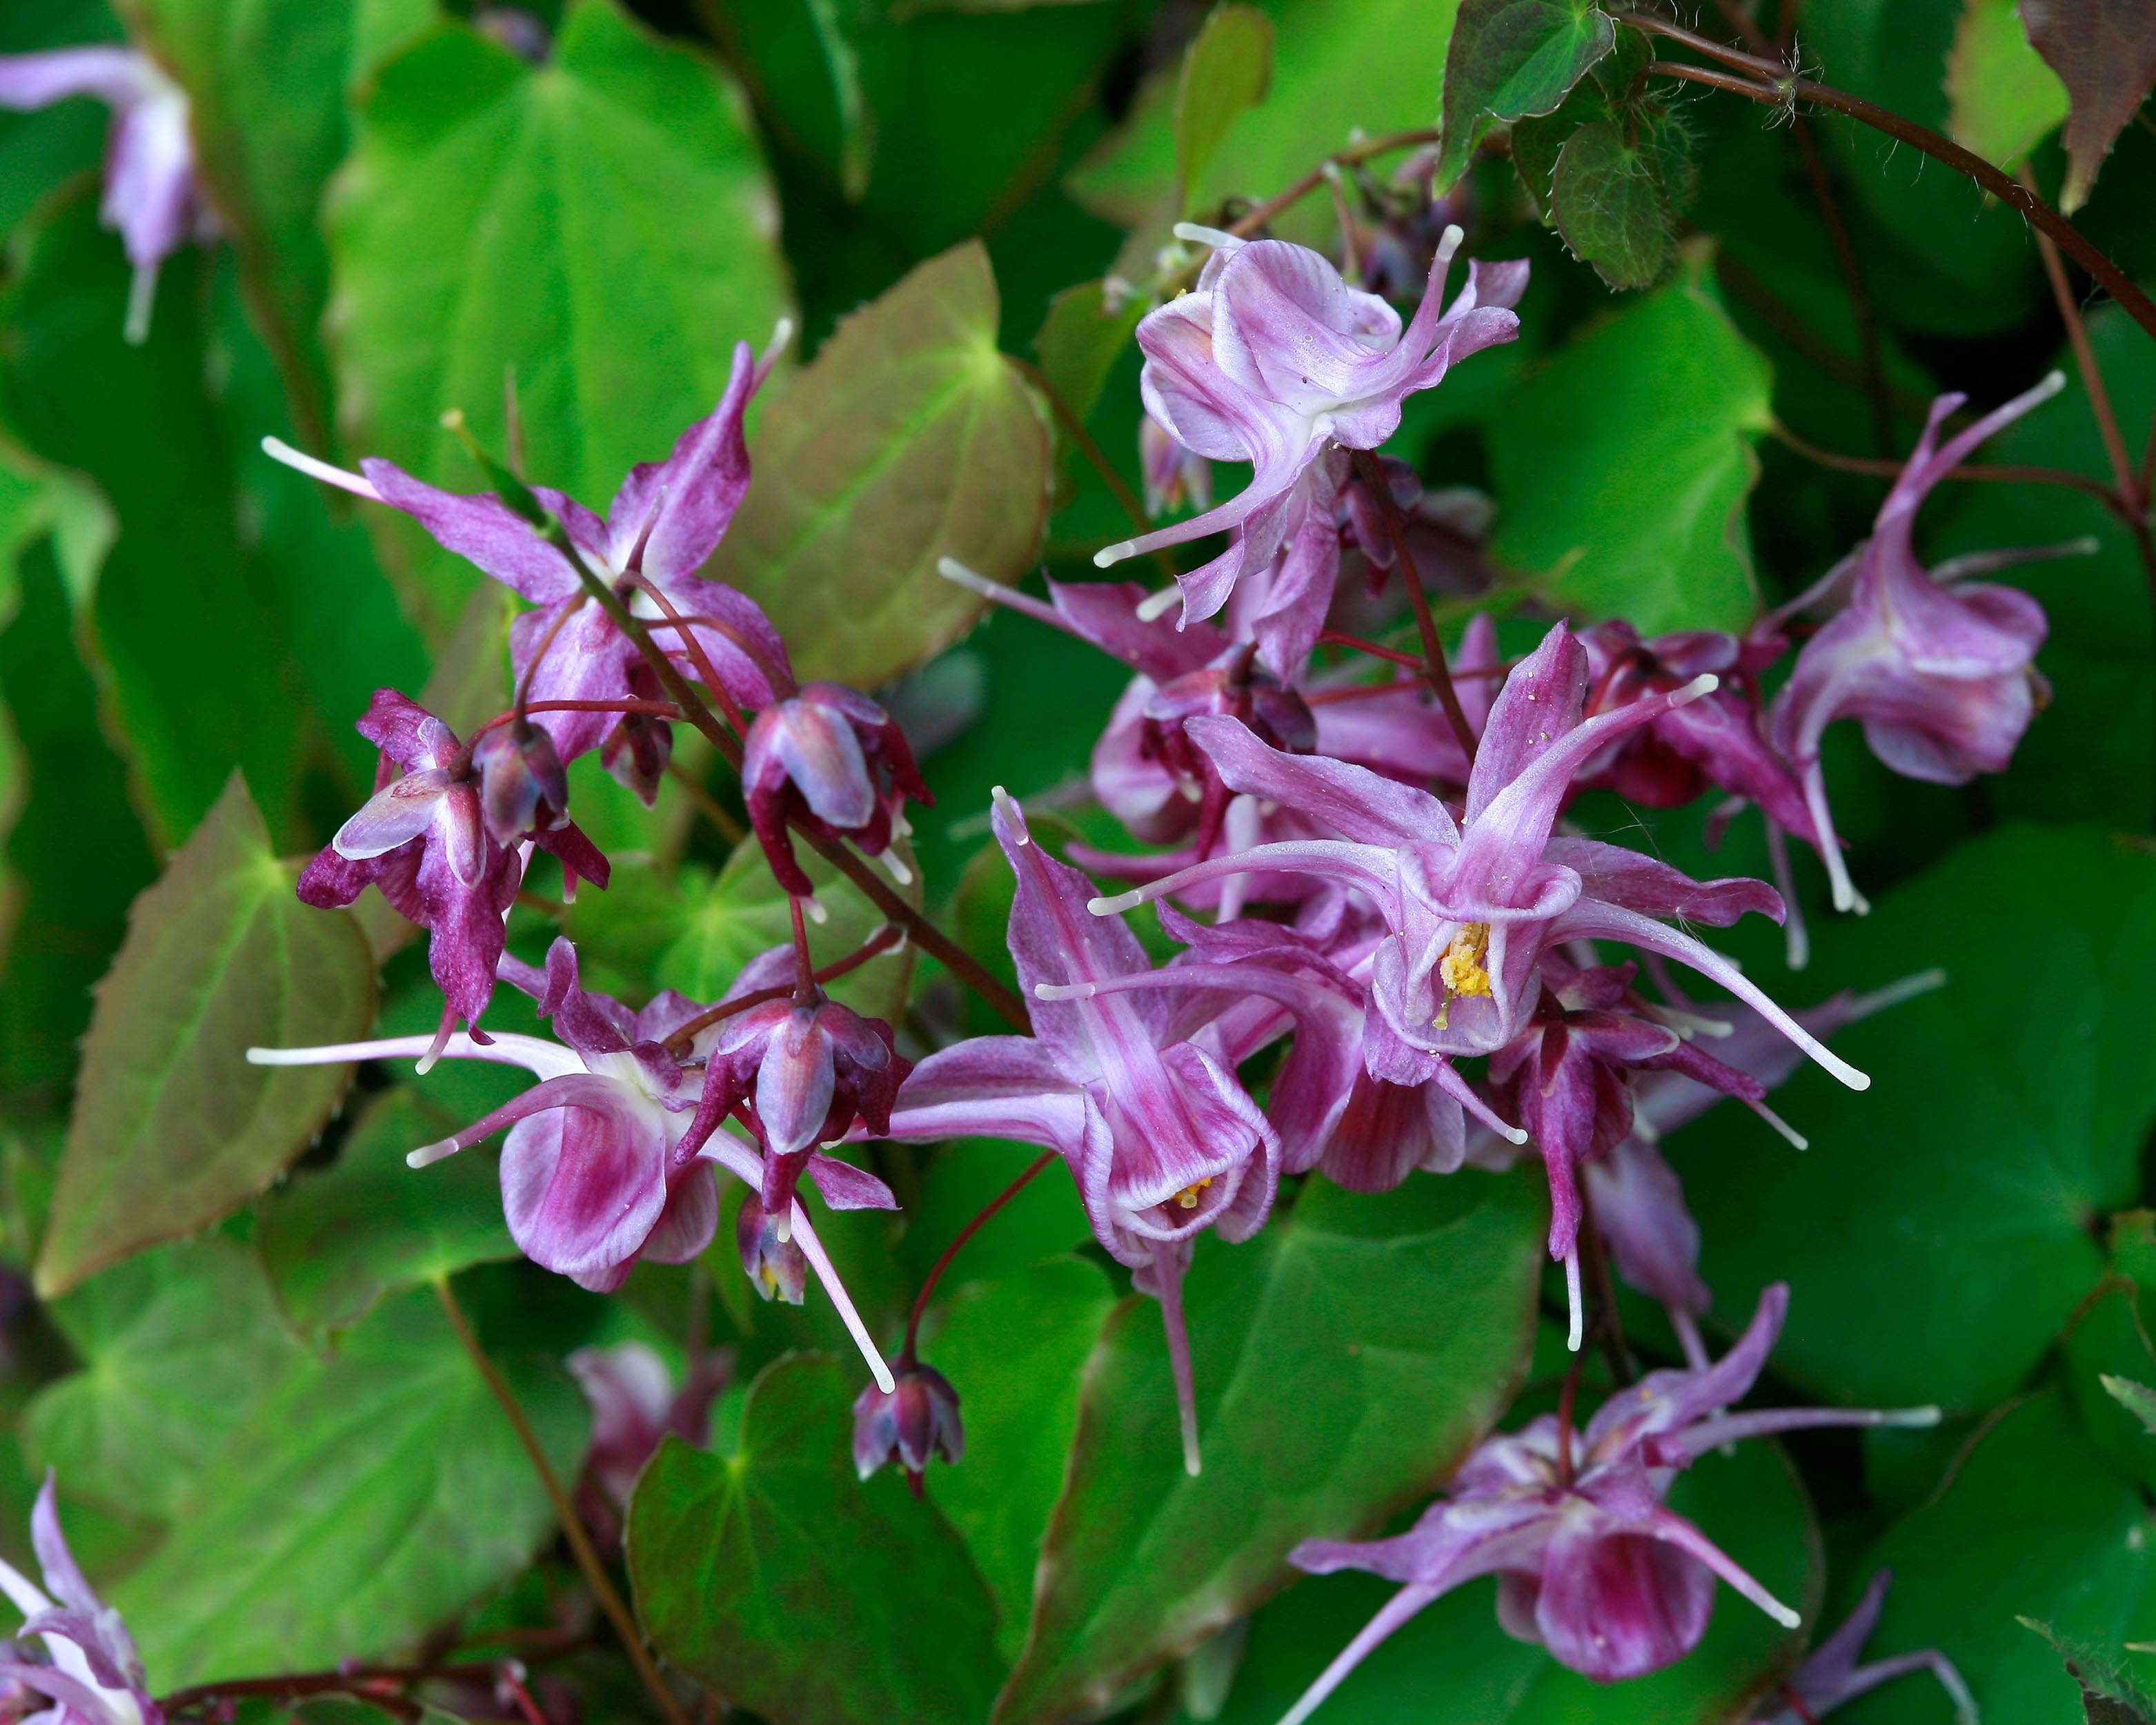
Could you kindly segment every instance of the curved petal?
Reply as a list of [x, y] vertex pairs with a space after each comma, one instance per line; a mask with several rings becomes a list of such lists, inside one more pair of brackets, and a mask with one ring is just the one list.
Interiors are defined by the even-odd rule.
[[142, 56], [125, 47], [101, 44], [0, 56], [0, 109], [32, 111], [73, 95], [89, 95], [116, 109], [142, 100], [151, 90]]
[[580, 590], [578, 575], [564, 555], [493, 494], [464, 495], [438, 489], [380, 458], [366, 458], [361, 469], [385, 502], [413, 517], [437, 542], [533, 603], [548, 604]]
[[330, 848], [347, 861], [362, 861], [380, 856], [428, 832], [433, 825], [439, 803], [452, 783], [449, 775], [439, 768], [427, 768], [407, 773], [376, 793], [338, 829]]
[[706, 562], [716, 549], [749, 485], [750, 465], [742, 417], [757, 384], [752, 348], [744, 340], [735, 344], [728, 382], [713, 413], [684, 429], [664, 462], [637, 465], [627, 474], [608, 510], [609, 559], [617, 568], [636, 568], [659, 582], [692, 573]]
[[1316, 819], [1354, 844], [1392, 848], [1409, 839], [1456, 844], [1459, 831], [1440, 800], [1427, 793], [1348, 762], [1285, 752], [1264, 743], [1238, 719], [1217, 714], [1186, 720], [1184, 731], [1204, 752], [1229, 788], [1275, 801]]
[[719, 1197], [712, 1165], [700, 1160], [671, 1178], [660, 1214], [638, 1255], [661, 1263], [675, 1264], [692, 1261], [712, 1242], [719, 1219]]
[[659, 1221], [667, 1199], [665, 1139], [632, 1108], [596, 1096], [571, 1106], [552, 1108], [516, 1122], [502, 1151], [501, 1177], [506, 1218], [512, 1237], [526, 1255], [545, 1267], [570, 1276], [627, 1264], [637, 1255]]
[[1613, 1682], [1661, 1669], [1690, 1652], [1703, 1636], [1712, 1607], [1714, 1577], [1697, 1559], [1661, 1540], [1642, 1533], [1612, 1532], [1593, 1524], [1561, 1528], [1549, 1542], [1534, 1614], [1538, 1638], [1558, 1661], [1599, 1681]]

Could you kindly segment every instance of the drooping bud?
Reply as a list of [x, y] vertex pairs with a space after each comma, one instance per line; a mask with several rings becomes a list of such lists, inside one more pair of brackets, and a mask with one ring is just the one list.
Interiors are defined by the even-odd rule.
[[916, 1363], [899, 1368], [893, 1390], [886, 1393], [872, 1384], [865, 1389], [854, 1404], [853, 1458], [860, 1477], [865, 1480], [894, 1457], [916, 1484], [932, 1455], [940, 1455], [947, 1462], [957, 1463], [963, 1455], [963, 1436], [958, 1393], [942, 1374], [928, 1365]]
[[1211, 464], [1207, 459], [1183, 445], [1149, 416], [1141, 420], [1138, 436], [1145, 510], [1150, 517], [1157, 518], [1187, 506], [1202, 511], [1210, 507], [1212, 498]]
[[1290, 753], [1310, 754], [1317, 748], [1317, 721], [1301, 695], [1280, 683], [1257, 665], [1255, 647], [1247, 643], [1229, 648], [1208, 665], [1165, 682], [1145, 701], [1140, 713], [1139, 757], [1168, 770], [1195, 814], [1202, 844], [1209, 848], [1231, 794], [1208, 757], [1192, 742], [1184, 728], [1190, 720], [1219, 714], [1238, 718], [1266, 744]]
[[[601, 744], [601, 761], [609, 773], [647, 807], [653, 806], [671, 757], [673, 740], [671, 722], [649, 713], [624, 713]], [[664, 693], [654, 674], [646, 665], [638, 665], [629, 680], [631, 696], [642, 700], [656, 700]]]
[[[1373, 572], [1391, 570], [1397, 552], [1385, 515], [1383, 499], [1373, 492], [1358, 468], [1351, 468], [1337, 495], [1336, 518], [1346, 538], [1361, 550]], [[1409, 465], [1391, 456], [1376, 457], [1395, 514], [1404, 521], [1420, 504], [1424, 491], [1419, 477]]]
[[745, 1195], [736, 1221], [737, 1240], [745, 1274], [761, 1297], [767, 1301], [776, 1298], [793, 1306], [803, 1304], [808, 1265], [799, 1242], [791, 1238], [782, 1240], [755, 1192]]
[[498, 845], [511, 845], [526, 832], [557, 825], [567, 812], [568, 793], [566, 775], [552, 737], [545, 729], [519, 716], [480, 736], [473, 750], [473, 764], [480, 779], [481, 812], [487, 830]]
[[780, 884], [796, 896], [810, 896], [813, 886], [795, 859], [787, 829], [790, 820], [823, 837], [849, 836], [870, 856], [887, 851], [895, 831], [904, 830], [900, 812], [907, 798], [926, 805], [932, 801], [901, 732], [881, 707], [854, 691], [835, 684], [818, 682], [766, 707], [757, 716], [746, 742], [742, 780], [750, 819]]

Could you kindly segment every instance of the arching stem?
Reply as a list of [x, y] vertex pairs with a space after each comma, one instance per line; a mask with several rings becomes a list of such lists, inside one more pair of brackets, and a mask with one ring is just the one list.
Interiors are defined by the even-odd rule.
[[1053, 1151], [1043, 1153], [1015, 1179], [978, 1212], [946, 1246], [925, 1279], [910, 1312], [900, 1358], [901, 1370], [915, 1363], [918, 1329], [932, 1294], [948, 1266], [963, 1245], [990, 1219], [1058, 1158]]

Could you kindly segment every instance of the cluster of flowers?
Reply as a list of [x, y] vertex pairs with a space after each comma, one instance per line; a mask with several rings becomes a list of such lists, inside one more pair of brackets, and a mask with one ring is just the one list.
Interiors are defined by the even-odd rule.
[[[1689, 1363], [1620, 1392], [1577, 1434], [1568, 1413], [1483, 1445], [1413, 1532], [1372, 1546], [1306, 1544], [1305, 1568], [1373, 1568], [1404, 1589], [1312, 1690], [1297, 1717], [1414, 1609], [1471, 1574], [1498, 1573], [1505, 1627], [1604, 1680], [1659, 1668], [1698, 1643], [1717, 1575], [1784, 1621], [1794, 1616], [1662, 1502], [1673, 1476], [1708, 1447], [1790, 1426], [1933, 1417], [1828, 1410], [1722, 1414], [1761, 1370], [1783, 1316], [1779, 1290], [1719, 1364], [1698, 1339], [1697, 1234], [1656, 1137], [1723, 1095], [1754, 1107], [1804, 1053], [1857, 1089], [1867, 1082], [1818, 1038], [1882, 1001], [1840, 999], [1794, 1016], [1681, 927], [1786, 916], [1786, 895], [1752, 879], [1696, 880], [1644, 855], [1564, 830], [1568, 804], [1593, 787], [1669, 808], [1712, 789], [1818, 851], [1842, 908], [1862, 908], [1839, 854], [1819, 760], [1822, 732], [1853, 717], [1890, 768], [1948, 783], [2005, 766], [2043, 692], [2032, 662], [2046, 621], [2026, 595], [1969, 578], [2022, 552], [1923, 568], [1910, 538], [1917, 506], [1968, 449], [2056, 389], [2056, 377], [1942, 441], [1958, 397], [1943, 397], [1870, 537], [1811, 592], [1741, 636], [1556, 624], [1513, 665], [1479, 618], [1450, 664], [1435, 654], [1385, 682], [1321, 654], [1349, 557], [1421, 606], [1415, 544], [1460, 528], [1460, 509], [1373, 452], [1399, 429], [1404, 399], [1516, 330], [1524, 264], [1476, 264], [1449, 306], [1442, 287], [1460, 231], [1445, 228], [1410, 319], [1304, 247], [1182, 228], [1212, 250], [1195, 286], [1141, 322], [1148, 491], [1210, 501], [1210, 461], [1250, 463], [1248, 487], [1189, 519], [1100, 552], [1102, 566], [1224, 531], [1225, 550], [1166, 589], [1050, 583], [1043, 604], [945, 565], [946, 574], [1099, 645], [1136, 673], [1093, 756], [1095, 793], [1152, 854], [1070, 853], [1133, 889], [1111, 898], [1034, 842], [1018, 802], [998, 791], [992, 826], [1018, 880], [1009, 936], [1032, 1029], [902, 1057], [891, 1027], [831, 1001], [822, 986], [889, 942], [816, 969], [802, 923], [814, 902], [790, 834], [847, 841], [903, 872], [904, 803], [928, 798], [898, 726], [857, 691], [795, 681], [784, 641], [744, 594], [699, 577], [750, 483], [742, 416], [767, 370], [742, 343], [717, 409], [624, 481], [603, 520], [555, 490], [457, 496], [376, 459], [352, 475], [271, 442], [270, 452], [327, 482], [400, 511], [529, 603], [511, 634], [516, 704], [466, 742], [400, 693], [379, 691], [358, 727], [382, 752], [376, 792], [300, 876], [308, 903], [347, 906], [369, 885], [428, 933], [445, 1009], [434, 1034], [249, 1054], [265, 1065], [449, 1055], [521, 1065], [540, 1081], [511, 1103], [408, 1158], [418, 1168], [508, 1128], [500, 1173], [510, 1230], [531, 1258], [595, 1290], [617, 1287], [639, 1258], [684, 1262], [713, 1238], [721, 1168], [747, 1183], [737, 1244], [758, 1289], [798, 1301], [813, 1271], [850, 1327], [876, 1381], [857, 1407], [856, 1459], [865, 1473], [895, 1454], [916, 1481], [932, 1453], [958, 1455], [957, 1392], [905, 1348], [895, 1375], [853, 1307], [795, 1194], [805, 1177], [834, 1209], [896, 1207], [882, 1182], [829, 1152], [851, 1139], [990, 1137], [1041, 1145], [1069, 1165], [1096, 1240], [1163, 1308], [1190, 1472], [1201, 1453], [1181, 1286], [1201, 1232], [1244, 1240], [1265, 1226], [1283, 1177], [1317, 1172], [1361, 1192], [1539, 1151], [1579, 1348], [1581, 1230], [1598, 1228], [1628, 1281], [1670, 1307]], [[657, 793], [687, 685], [737, 739], [750, 821], [794, 908], [794, 940], [754, 959], [716, 1004], [663, 993], [638, 1010], [584, 987], [566, 939], [534, 968], [505, 951], [505, 922], [536, 851], [603, 888], [608, 862], [568, 818], [565, 764], [589, 752], [648, 802]], [[34, 1686], [94, 1718], [52, 1686], [133, 1684], [100, 1625], [61, 1613], [37, 1620], [57, 1660]], [[165, 110], [95, 57], [49, 69], [44, 85], [0, 63], [0, 104], [87, 88], [122, 105], [122, 143]], [[531, 995], [557, 1040], [486, 1032], [480, 1024], [499, 980]], [[1122, 913], [1149, 901], [1183, 952], [1154, 968]], [[1668, 979], [1668, 960], [1707, 977], [1738, 1004], [1702, 1009]], [[1809, 619], [1820, 619], [1771, 703], [1762, 680]], [[1238, 1073], [1284, 1045], [1261, 1101]], [[128, 218], [121, 149], [108, 206]]]

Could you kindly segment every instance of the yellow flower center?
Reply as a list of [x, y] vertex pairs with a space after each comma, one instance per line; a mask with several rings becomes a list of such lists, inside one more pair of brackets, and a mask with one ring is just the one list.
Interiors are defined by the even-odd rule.
[[1485, 968], [1491, 930], [1486, 922], [1466, 924], [1441, 953], [1438, 968], [1440, 978], [1450, 995], [1491, 997], [1491, 983]]
[[1187, 1187], [1175, 1195], [1173, 1202], [1184, 1210], [1195, 1209], [1199, 1201], [1199, 1194], [1213, 1183], [1213, 1179], [1209, 1177], [1201, 1179]]

